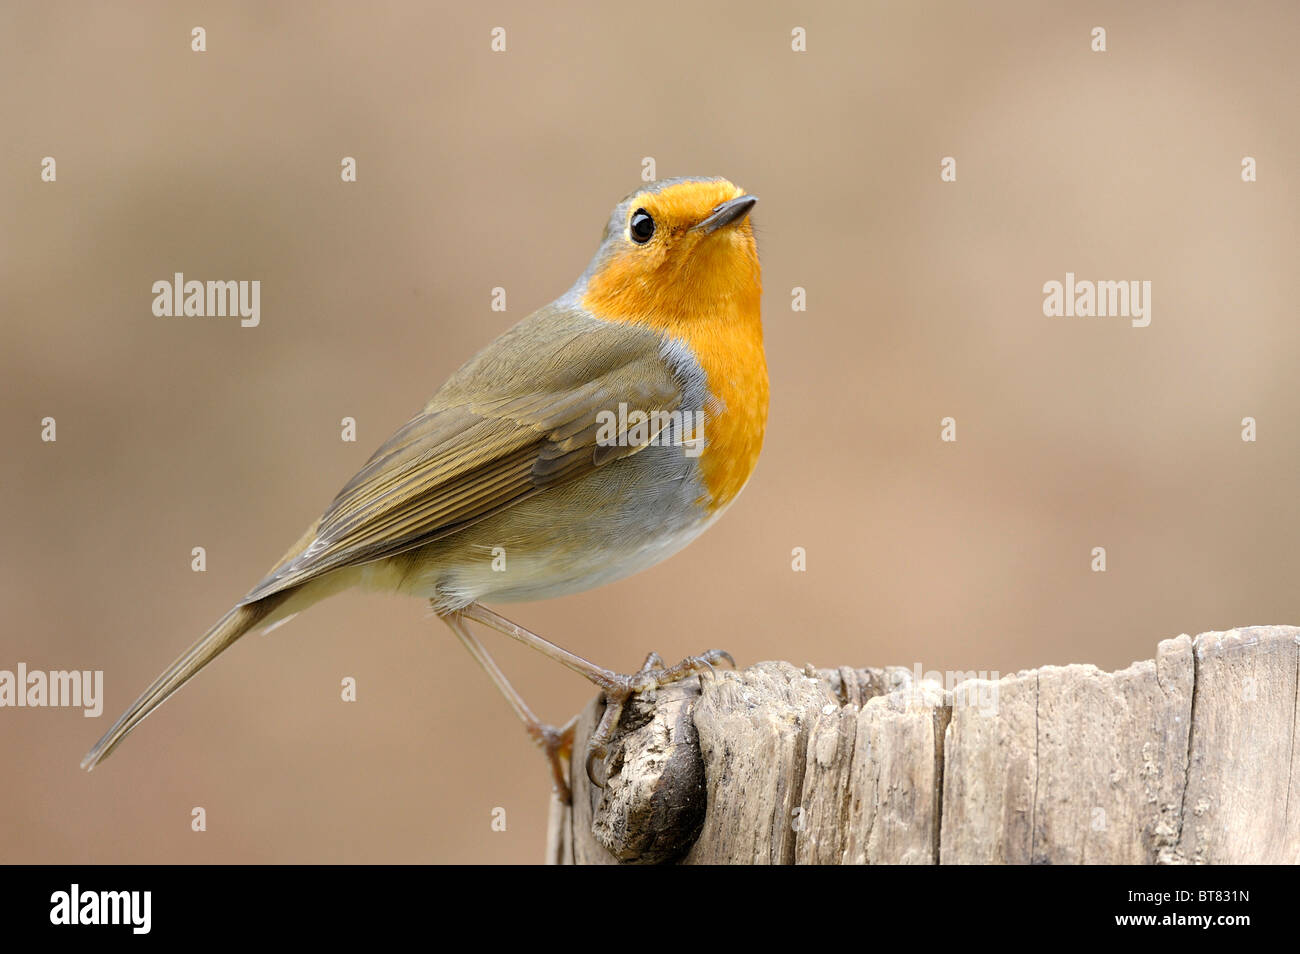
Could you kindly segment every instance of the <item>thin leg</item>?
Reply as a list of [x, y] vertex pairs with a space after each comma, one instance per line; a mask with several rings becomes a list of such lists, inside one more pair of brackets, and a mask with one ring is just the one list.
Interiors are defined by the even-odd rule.
[[594, 760], [604, 757], [606, 744], [613, 735], [625, 704], [632, 695], [648, 691], [706, 671], [713, 672], [713, 663], [725, 660], [734, 668], [735, 663], [729, 653], [714, 649], [697, 656], [688, 657], [673, 667], [665, 667], [657, 653], [650, 653], [641, 669], [636, 674], [622, 675], [603, 668], [558, 646], [501, 616], [476, 601], [460, 611], [463, 618], [480, 623], [522, 642], [585, 677], [602, 689], [606, 703], [606, 709], [588, 744], [586, 767], [588, 778], [599, 787], [604, 787], [596, 778], [593, 769]]
[[533, 741], [546, 752], [551, 765], [554, 785], [566, 803], [571, 799], [567, 780], [567, 762], [570, 757], [577, 720], [576, 716], [560, 729], [541, 722], [488, 653], [477, 637], [472, 634], [459, 613], [440, 616], [457, 636], [465, 647], [486, 672], [520, 718]]
[[607, 691], [616, 691], [625, 687], [625, 677], [596, 665], [529, 631], [492, 611], [482, 604], [475, 602], [461, 610], [463, 618], [478, 622], [506, 635], [510, 636], [579, 674]]

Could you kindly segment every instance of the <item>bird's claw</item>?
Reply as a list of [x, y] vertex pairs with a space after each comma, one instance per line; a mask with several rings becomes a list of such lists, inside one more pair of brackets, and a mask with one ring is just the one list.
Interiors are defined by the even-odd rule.
[[569, 804], [571, 800], [567, 766], [571, 762], [574, 739], [578, 719], [575, 715], [568, 723], [558, 728], [548, 724], [540, 724], [530, 727], [529, 734], [546, 755], [551, 766], [553, 778], [553, 787], [565, 804]]
[[595, 763], [599, 760], [603, 760], [608, 752], [603, 744], [597, 747], [589, 747], [587, 754], [585, 768], [588, 779], [594, 787], [604, 789], [605, 783], [598, 779], [595, 773]]
[[672, 667], [664, 667], [662, 658], [655, 652], [649, 653], [642, 667], [633, 675], [617, 676], [618, 688], [607, 688], [604, 693], [605, 708], [600, 721], [588, 742], [585, 766], [587, 777], [593, 786], [604, 789], [606, 783], [596, 778], [595, 763], [607, 756], [607, 744], [611, 739], [621, 717], [624, 706], [633, 697], [706, 672], [716, 676], [715, 662], [726, 661], [733, 670], [737, 666], [731, 654], [723, 650], [713, 649], [699, 655], [688, 657]]

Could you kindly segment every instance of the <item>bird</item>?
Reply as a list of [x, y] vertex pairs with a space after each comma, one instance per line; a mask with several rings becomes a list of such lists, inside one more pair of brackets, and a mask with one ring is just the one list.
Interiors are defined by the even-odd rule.
[[91, 771], [164, 701], [246, 633], [273, 629], [324, 598], [350, 588], [401, 593], [426, 600], [495, 683], [550, 761], [554, 790], [566, 800], [576, 717], [562, 728], [543, 722], [522, 699], [468, 624], [474, 623], [518, 640], [594, 683], [604, 693], [605, 711], [588, 744], [586, 768], [590, 778], [630, 697], [735, 661], [723, 650], [710, 650], [669, 667], [653, 652], [636, 673], [622, 674], [594, 664], [496, 613], [487, 604], [562, 597], [627, 577], [676, 554], [715, 522], [746, 486], [760, 456], [768, 416], [769, 388], [761, 316], [761, 269], [750, 214], [758, 198], [718, 176], [651, 181], [627, 195], [613, 208], [594, 257], [568, 291], [508, 329], [457, 370], [422, 408], [383, 444], [269, 572], [146, 689], [84, 757], [82, 767]]

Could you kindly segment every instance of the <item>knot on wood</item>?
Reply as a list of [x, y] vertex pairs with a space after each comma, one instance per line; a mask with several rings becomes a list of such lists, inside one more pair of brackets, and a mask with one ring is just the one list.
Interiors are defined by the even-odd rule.
[[[584, 798], [590, 811], [590, 832], [597, 842], [620, 862], [648, 864], [669, 862], [685, 854], [701, 831], [706, 805], [704, 765], [693, 717], [700, 690], [699, 676], [629, 698], [604, 758], [605, 785], [602, 789], [587, 783], [573, 798]], [[575, 737], [575, 753], [585, 753], [588, 739], [606, 707], [599, 697], [587, 708]]]

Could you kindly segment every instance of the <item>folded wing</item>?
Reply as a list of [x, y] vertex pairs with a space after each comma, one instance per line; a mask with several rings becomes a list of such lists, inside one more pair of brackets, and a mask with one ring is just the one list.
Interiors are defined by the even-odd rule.
[[391, 557], [457, 531], [532, 496], [635, 453], [653, 441], [655, 433], [638, 433], [634, 442], [624, 430], [611, 442], [602, 412], [617, 414], [620, 405], [648, 413], [677, 410], [681, 399], [681, 386], [660, 355], [660, 339], [652, 331], [601, 322], [584, 315], [550, 309], [525, 320], [462, 368], [426, 407], [388, 440], [331, 503], [302, 549], [291, 553], [243, 599], [244, 605], [306, 582], [332, 570]]

